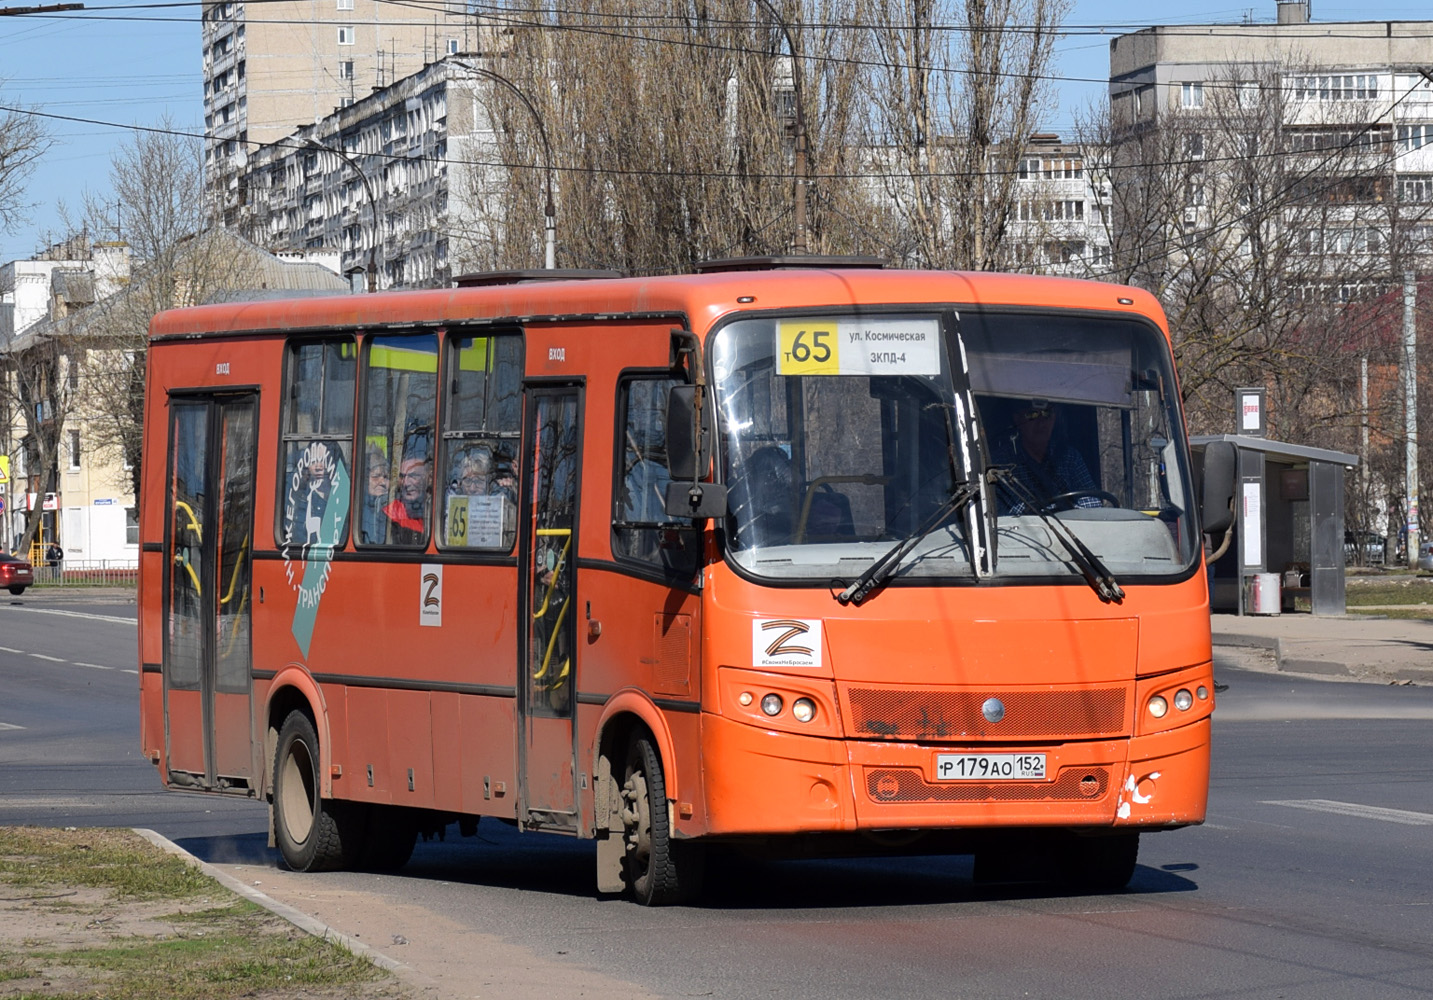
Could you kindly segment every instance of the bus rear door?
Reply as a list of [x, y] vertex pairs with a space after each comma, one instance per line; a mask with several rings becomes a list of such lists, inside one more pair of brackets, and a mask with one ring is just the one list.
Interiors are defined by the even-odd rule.
[[165, 626], [162, 659], [166, 756], [171, 782], [212, 789], [249, 787], [254, 776], [251, 716], [250, 582], [255, 468], [256, 395], [242, 394], [171, 396], [166, 508]]

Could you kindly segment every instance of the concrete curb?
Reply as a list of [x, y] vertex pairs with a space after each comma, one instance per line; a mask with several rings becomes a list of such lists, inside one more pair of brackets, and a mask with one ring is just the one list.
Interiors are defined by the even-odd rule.
[[1265, 649], [1272, 650], [1278, 671], [1284, 673], [1332, 677], [1354, 677], [1359, 675], [1346, 663], [1334, 660], [1315, 660], [1290, 657], [1282, 639], [1277, 637], [1215, 632], [1211, 637], [1213, 646], [1226, 646]]
[[422, 986], [432, 985], [412, 968], [375, 950], [370, 946], [336, 930], [313, 917], [277, 901], [208, 863], [201, 860], [153, 830], [133, 827], [134, 832], [168, 853], [179, 857], [222, 884], [229, 890], [258, 905], [315, 937], [336, 943], [352, 953], [368, 959], [377, 966]]

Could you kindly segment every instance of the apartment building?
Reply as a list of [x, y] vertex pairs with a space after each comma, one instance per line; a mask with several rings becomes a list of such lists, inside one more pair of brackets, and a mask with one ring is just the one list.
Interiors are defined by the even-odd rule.
[[1103, 149], [1061, 140], [1057, 134], [1036, 133], [1024, 144], [1017, 168], [1015, 201], [1009, 226], [1009, 239], [1014, 245], [1013, 267], [1023, 271], [1096, 279], [1107, 278], [1111, 260], [1111, 223], [1110, 186]]
[[[480, 57], [457, 53], [251, 153], [240, 179], [244, 194], [243, 225], [250, 238], [276, 252], [329, 248], [341, 254], [341, 270], [361, 289], [371, 268], [376, 288], [448, 286], [452, 275], [481, 265], [470, 248], [486, 242], [482, 220], [500, 218], [506, 173], [500, 169], [482, 99], [489, 86]], [[476, 198], [488, 203], [482, 212], [471, 210]]]
[[223, 175], [231, 171], [228, 161], [243, 157], [248, 143], [269, 143], [416, 72], [446, 53], [471, 50], [477, 43], [478, 23], [461, 2], [390, 3], [379, 0], [269, 0], [246, 3], [241, 0], [203, 3], [202, 28], [206, 163]]
[[1283, 205], [1281, 217], [1303, 259], [1320, 258], [1321, 280], [1307, 282], [1344, 301], [1378, 294], [1433, 249], [1433, 67], [1428, 44], [1433, 22], [1311, 22], [1308, 0], [1278, 0], [1276, 23], [1159, 26], [1116, 37], [1110, 44], [1111, 143], [1114, 166], [1145, 198], [1116, 212], [1115, 229], [1148, 252], [1153, 232], [1162, 227], [1183, 230], [1187, 238], [1167, 241], [1172, 246], [1187, 246], [1198, 231], [1243, 238], [1260, 205], [1276, 195]]

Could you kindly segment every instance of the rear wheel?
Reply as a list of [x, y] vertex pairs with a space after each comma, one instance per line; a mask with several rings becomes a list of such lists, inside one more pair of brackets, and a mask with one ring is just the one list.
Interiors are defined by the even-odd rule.
[[647, 906], [668, 905], [690, 898], [700, 891], [703, 858], [699, 846], [673, 840], [660, 758], [650, 737], [642, 732], [632, 738], [628, 748], [622, 788], [622, 811], [624, 846], [624, 877], [637, 902]]
[[287, 716], [280, 731], [274, 765], [273, 811], [275, 837], [285, 864], [293, 870], [303, 872], [329, 870], [351, 866], [362, 831], [362, 814], [351, 804], [322, 798], [319, 765], [320, 757], [318, 737], [313, 723], [305, 713], [295, 710]]
[[10, 593], [17, 596], [22, 595], [27, 587], [23, 585], [18, 586], [11, 586], [8, 588]]
[[1139, 846], [1139, 832], [1131, 832], [1098, 836], [1072, 836], [1061, 847], [1057, 855], [1058, 875], [1062, 883], [1081, 890], [1096, 892], [1116, 892], [1124, 889], [1132, 878], [1136, 865]]

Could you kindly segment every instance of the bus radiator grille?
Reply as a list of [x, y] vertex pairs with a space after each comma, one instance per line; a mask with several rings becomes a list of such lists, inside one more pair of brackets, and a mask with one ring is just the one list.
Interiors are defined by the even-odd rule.
[[[851, 688], [848, 693], [853, 736], [925, 741], [984, 739], [1005, 741], [1049, 737], [1084, 739], [1124, 735], [1129, 724], [1126, 714], [1126, 690], [1123, 686], [1073, 690], [1021, 690], [943, 691], [867, 688]], [[986, 720], [981, 709], [989, 698], [998, 698], [1004, 707], [1004, 718], [996, 724]]]
[[902, 768], [882, 767], [864, 769], [868, 798], [879, 803], [1058, 801], [1087, 801], [1103, 796], [1110, 785], [1110, 768], [1104, 764], [1063, 768], [1054, 781], [1014, 781], [982, 783], [967, 781], [928, 782], [919, 768]]

